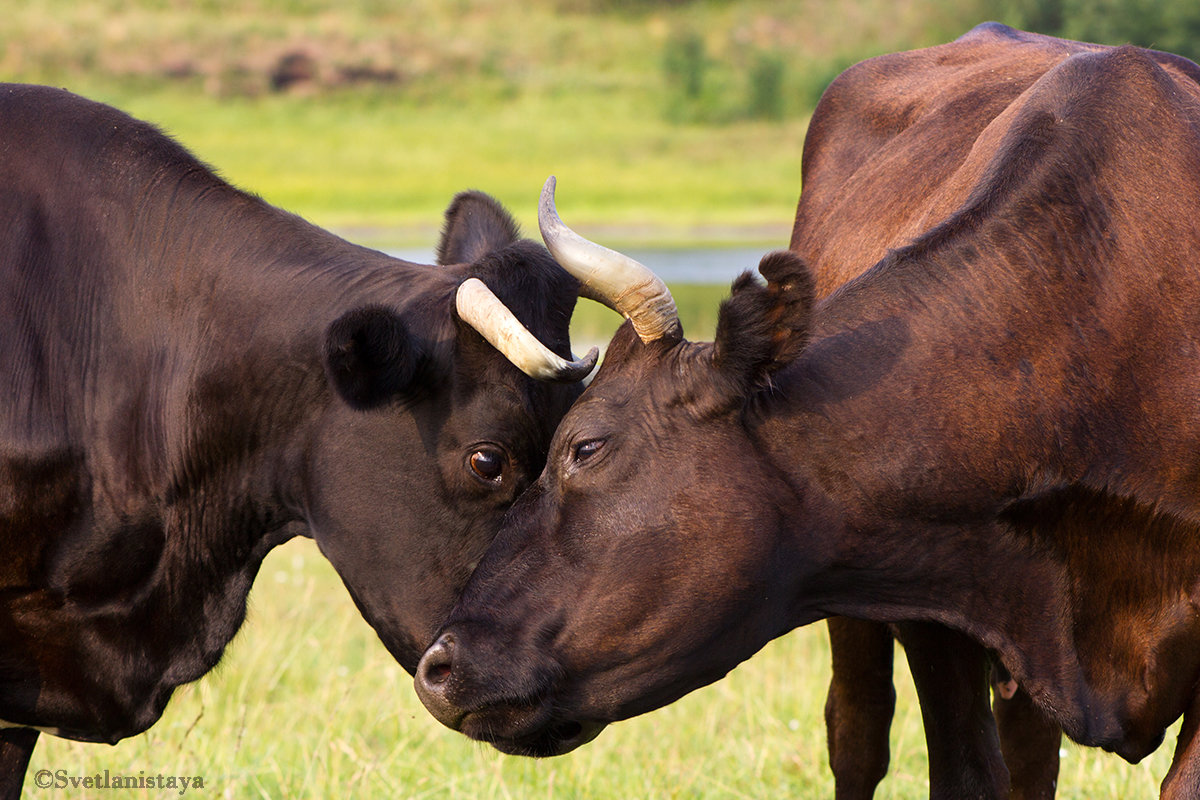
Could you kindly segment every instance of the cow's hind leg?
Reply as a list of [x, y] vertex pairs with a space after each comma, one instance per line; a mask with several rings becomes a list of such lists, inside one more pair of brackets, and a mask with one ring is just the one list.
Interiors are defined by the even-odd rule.
[[1015, 693], [1007, 697], [999, 691], [994, 695], [993, 708], [1000, 736], [1001, 746], [1011, 779], [1010, 800], [1051, 800], [1055, 797], [1059, 765], [1059, 751], [1061, 743], [1061, 729], [1040, 710], [1025, 691], [1018, 688]]
[[930, 798], [938, 800], [1000, 800], [1008, 796], [1009, 776], [1002, 757], [996, 725], [990, 705], [989, 660], [984, 648], [963, 634], [933, 623], [903, 623], [895, 626], [906, 653], [919, 698], [928, 749]]
[[886, 775], [889, 759], [889, 732], [895, 705], [895, 694], [892, 677], [894, 638], [886, 625], [842, 618], [830, 618], [828, 624], [832, 654], [832, 676], [825, 709], [830, 765], [834, 775], [836, 800], [871, 800], [878, 782]]
[[16, 800], [20, 797], [26, 770], [39, 735], [38, 731], [27, 728], [0, 728], [0, 797], [4, 800]]

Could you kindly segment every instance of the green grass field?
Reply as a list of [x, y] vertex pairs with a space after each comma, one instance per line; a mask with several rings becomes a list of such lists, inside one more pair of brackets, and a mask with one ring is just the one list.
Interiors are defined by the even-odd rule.
[[[204, 777], [205, 789], [185, 796], [241, 798], [385, 797], [476, 800], [680, 798], [812, 798], [833, 796], [824, 748], [822, 709], [829, 670], [827, 641], [821, 624], [796, 631], [773, 643], [726, 678], [669, 707], [610, 727], [596, 741], [564, 757], [540, 761], [505, 756], [453, 733], [432, 720], [415, 697], [409, 676], [393, 661], [358, 614], [336, 576], [308, 539], [282, 546], [268, 558], [251, 597], [250, 619], [215, 672], [178, 692], [162, 720], [147, 733], [113, 747], [81, 744], [43, 737], [32, 760], [26, 791], [31, 798], [78, 798], [90, 795], [77, 789], [36, 789], [32, 783], [36, 769], [63, 770], [68, 774], [179, 775]], [[1125, 800], [1154, 797], [1168, 765], [1173, 734], [1162, 749], [1137, 767], [1102, 752], [1067, 746], [1058, 796], [1091, 800]], [[927, 797], [925, 756], [919, 714], [902, 658], [896, 659], [899, 702], [892, 737], [892, 769], [877, 797], [914, 799]]]
[[[748, 124], [705, 133], [653, 119], [636, 124], [624, 116], [615, 118], [587, 103], [554, 103], [532, 96], [488, 111], [486, 124], [456, 108], [427, 109], [416, 115], [408, 108], [345, 100], [328, 105], [290, 97], [228, 101], [160, 92], [128, 97], [92, 92], [134, 115], [161, 125], [237, 185], [350, 238], [373, 246], [434, 244], [444, 209], [458, 190], [477, 187], [499, 198], [536, 237], [536, 203], [545, 177], [558, 175], [560, 210], [574, 227], [585, 226], [616, 245], [642, 241], [671, 244], [721, 243], [747, 240], [785, 246], [800, 186], [799, 159], [805, 120], [774, 125]], [[547, 123], [529, 131], [529, 118], [548, 117]], [[548, 119], [551, 112], [570, 117], [569, 125]], [[673, 174], [682, 162], [695, 165], [685, 174]], [[750, 150], [764, 154], [751, 163], [743, 155]]]
[[[948, 0], [896, 4], [885, 0], [861, 0], [852, 8], [812, 0], [678, 1], [663, 0], [410, 0], [404, 3], [352, 0], [333, 8], [314, 0], [248, 0], [238, 3], [93, 0], [85, 6], [69, 0], [0, 0], [0, 78], [61, 85], [161, 125], [236, 184], [361, 242], [383, 245], [427, 245], [434, 239], [442, 211], [455, 191], [472, 187], [494, 193], [531, 229], [538, 193], [547, 174], [558, 174], [564, 219], [589, 227], [611, 243], [785, 242], [800, 186], [800, 154], [807, 117], [822, 87], [840, 68], [865, 55], [952, 38], [983, 18], [979, 12]], [[693, 98], [673, 83], [664, 65], [681, 40], [702, 49], [692, 71], [701, 81]], [[310, 60], [313, 79], [286, 91], [271, 91], [269, 78], [285, 56], [299, 53]], [[747, 99], [766, 93], [766, 112], [755, 112]], [[357, 82], [345, 76], [366, 73], [387, 79]], [[777, 65], [761, 78], [758, 64]]]

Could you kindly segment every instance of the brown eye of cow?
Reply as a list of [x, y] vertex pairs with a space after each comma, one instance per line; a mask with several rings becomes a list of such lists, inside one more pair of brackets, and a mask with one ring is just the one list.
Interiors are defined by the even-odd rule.
[[505, 457], [501, 452], [488, 448], [481, 448], [470, 455], [469, 462], [470, 467], [476, 476], [488, 482], [499, 483], [502, 477], [506, 461]]
[[585, 440], [574, 447], [574, 460], [577, 462], [582, 462], [592, 457], [606, 444], [604, 439]]

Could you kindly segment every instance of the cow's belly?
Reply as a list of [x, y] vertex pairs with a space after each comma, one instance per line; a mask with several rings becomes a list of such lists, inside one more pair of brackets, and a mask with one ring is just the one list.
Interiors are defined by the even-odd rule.
[[176, 686], [196, 679], [215, 666], [242, 621], [252, 576], [250, 569], [207, 591], [156, 587], [140, 602], [122, 608], [84, 609], [54, 600], [54, 594], [40, 590], [12, 600], [0, 614], [0, 718], [10, 725], [32, 727], [75, 740], [113, 743], [146, 730], [161, 716]]

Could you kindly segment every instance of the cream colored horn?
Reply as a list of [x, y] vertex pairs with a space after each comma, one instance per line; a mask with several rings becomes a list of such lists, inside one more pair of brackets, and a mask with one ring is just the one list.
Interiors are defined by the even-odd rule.
[[456, 295], [456, 308], [459, 317], [477, 331], [494, 347], [525, 374], [537, 380], [567, 382], [580, 380], [587, 376], [595, 366], [600, 351], [595, 346], [581, 359], [569, 361], [560, 357], [544, 345], [527, 329], [492, 291], [479, 278], [468, 278], [458, 288]]
[[675, 303], [665, 283], [649, 269], [630, 257], [592, 242], [578, 235], [564, 224], [557, 214], [554, 198], [556, 179], [551, 175], [544, 185], [539, 204], [539, 225], [545, 245], [561, 266], [581, 282], [580, 296], [601, 302], [629, 319], [642, 342], [648, 343], [669, 334], [679, 335], [680, 327]]

